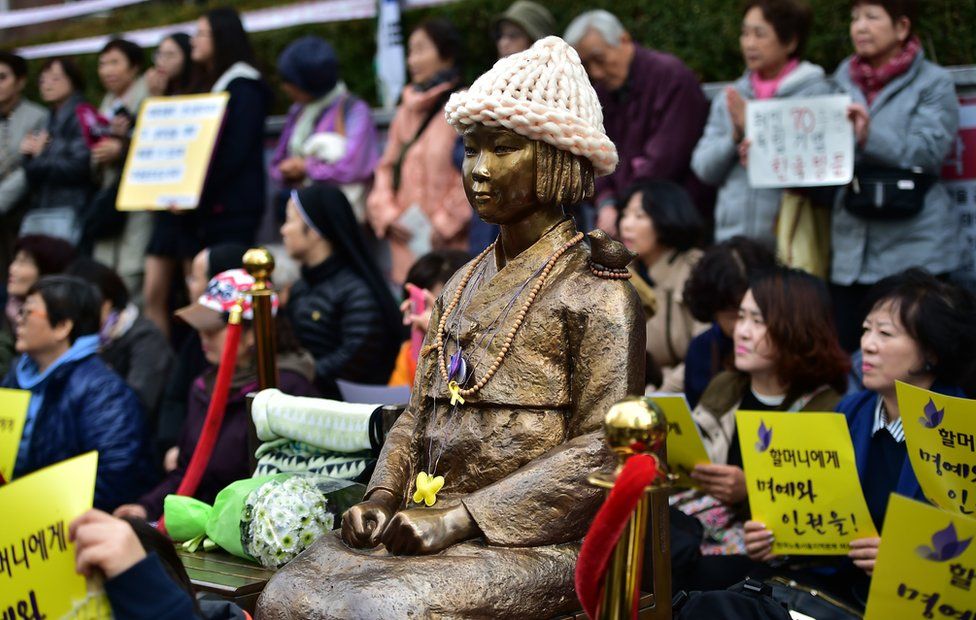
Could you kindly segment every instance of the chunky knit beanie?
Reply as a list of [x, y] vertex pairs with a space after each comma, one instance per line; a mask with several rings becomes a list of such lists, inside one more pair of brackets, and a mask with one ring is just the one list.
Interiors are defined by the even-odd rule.
[[551, 36], [536, 42], [529, 50], [501, 59], [487, 72], [478, 78], [468, 90], [453, 94], [445, 107], [447, 121], [460, 133], [468, 126], [477, 123], [508, 128], [529, 139], [543, 141], [557, 148], [589, 159], [597, 176], [609, 175], [618, 162], [617, 150], [604, 131], [602, 110], [596, 94], [575, 50], [560, 38]]

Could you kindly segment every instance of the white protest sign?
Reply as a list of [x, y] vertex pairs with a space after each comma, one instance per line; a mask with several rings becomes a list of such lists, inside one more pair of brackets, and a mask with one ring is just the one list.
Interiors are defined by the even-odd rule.
[[748, 161], [748, 173], [751, 186], [759, 188], [804, 187], [842, 185], [849, 183], [853, 175], [854, 147], [853, 127], [847, 118], [846, 109], [851, 100], [846, 94], [816, 97], [780, 99], [747, 102], [746, 115], [746, 137], [750, 142]]

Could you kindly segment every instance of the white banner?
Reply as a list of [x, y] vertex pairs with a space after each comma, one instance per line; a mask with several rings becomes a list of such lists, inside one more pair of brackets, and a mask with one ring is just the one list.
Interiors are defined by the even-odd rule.
[[851, 180], [853, 172], [854, 146], [853, 129], [845, 114], [851, 99], [844, 94], [818, 97], [778, 99], [747, 102], [746, 117], [746, 138], [750, 140], [748, 167], [750, 185], [757, 188], [828, 186], [848, 184]]
[[0, 13], [0, 28], [4, 29], [44, 23], [92, 14], [134, 4], [146, 2], [148, 0], [79, 0], [70, 3], [8, 11]]
[[376, 71], [381, 102], [385, 109], [393, 109], [406, 82], [405, 56], [402, 31], [399, 0], [379, 0], [379, 16], [377, 30], [377, 46]]
[[[377, 14], [375, 0], [318, 0], [247, 12], [242, 14], [243, 25], [248, 32], [261, 32], [308, 24], [375, 18]], [[152, 28], [39, 45], [26, 46], [18, 49], [17, 53], [28, 59], [96, 53], [113, 37], [121, 37], [132, 41], [143, 47], [152, 48], [168, 35], [175, 32], [191, 33], [196, 30], [194, 21]], [[449, 3], [457, 0], [405, 0], [405, 8], [417, 8]]]

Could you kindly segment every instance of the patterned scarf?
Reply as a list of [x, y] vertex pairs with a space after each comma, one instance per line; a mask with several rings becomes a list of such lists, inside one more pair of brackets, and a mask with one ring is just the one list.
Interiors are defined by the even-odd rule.
[[850, 76], [853, 82], [861, 89], [870, 105], [882, 89], [895, 78], [907, 72], [921, 49], [919, 38], [913, 36], [896, 56], [877, 69], [873, 68], [865, 58], [855, 55], [849, 66]]

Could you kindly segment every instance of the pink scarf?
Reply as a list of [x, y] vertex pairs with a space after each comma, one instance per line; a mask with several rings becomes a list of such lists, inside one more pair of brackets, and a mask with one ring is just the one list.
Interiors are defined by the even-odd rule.
[[751, 72], [749, 77], [755, 99], [762, 100], [772, 98], [776, 93], [783, 79], [799, 65], [799, 59], [791, 59], [774, 78], [764, 79], [756, 72]]
[[921, 48], [920, 42], [917, 37], [912, 37], [898, 54], [878, 69], [873, 68], [865, 58], [855, 55], [849, 65], [850, 78], [861, 89], [870, 105], [884, 87], [895, 78], [905, 73], [912, 65]]

